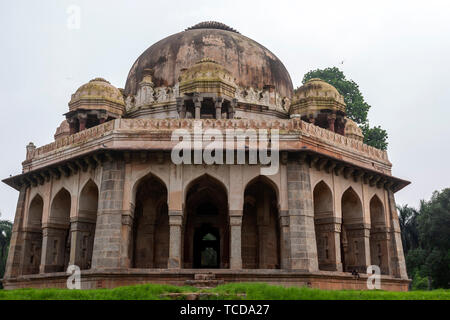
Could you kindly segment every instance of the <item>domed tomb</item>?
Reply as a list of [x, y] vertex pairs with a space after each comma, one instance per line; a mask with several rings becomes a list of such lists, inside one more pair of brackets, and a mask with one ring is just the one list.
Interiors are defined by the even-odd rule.
[[[130, 117], [144, 117], [142, 110], [135, 114], [137, 108], [142, 108], [170, 106], [175, 110], [176, 98], [183, 97], [183, 93], [180, 89], [180, 76], [183, 76], [183, 72], [195, 67], [198, 62], [206, 58], [211, 60], [228, 71], [236, 86], [236, 93], [232, 98], [236, 98], [240, 109], [249, 106], [247, 109], [258, 110], [264, 114], [264, 110], [274, 110], [277, 117], [288, 118], [287, 110], [282, 107], [291, 99], [293, 92], [293, 85], [289, 74], [282, 62], [270, 51], [255, 41], [222, 24], [214, 22], [204, 22], [179, 33], [170, 36], [156, 43], [147, 49], [134, 63], [129, 73], [123, 94], [127, 97], [127, 110], [131, 110]], [[140, 89], [140, 84], [145, 75], [146, 71], [152, 69], [152, 94], [144, 104], [137, 99]], [[144, 116], [161, 117], [154, 114], [156, 110], [146, 112]], [[170, 114], [169, 117], [180, 117], [176, 112]], [[262, 106], [263, 108], [251, 108], [255, 106]], [[243, 113], [241, 117], [247, 117]]]

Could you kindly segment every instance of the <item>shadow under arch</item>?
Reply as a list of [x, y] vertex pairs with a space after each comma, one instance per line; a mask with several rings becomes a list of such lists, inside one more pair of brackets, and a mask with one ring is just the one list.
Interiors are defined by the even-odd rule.
[[339, 250], [339, 234], [337, 231], [336, 225], [338, 222], [334, 214], [334, 207], [333, 194], [330, 187], [322, 180], [315, 185], [313, 191], [314, 221], [319, 270], [334, 271], [342, 271], [340, 261], [337, 261], [337, 250]]
[[98, 207], [99, 197], [99, 190], [97, 184], [90, 178], [84, 185], [80, 192], [78, 209], [77, 224], [74, 241], [76, 242], [75, 264], [79, 266], [81, 270], [90, 269], [92, 262], [92, 258], [96, 227]]
[[344, 272], [350, 272], [357, 271], [361, 273], [366, 273], [367, 264], [366, 263], [366, 252], [365, 241], [366, 243], [362, 202], [359, 196], [351, 186], [342, 195], [341, 201], [342, 219], [341, 235], [340, 239], [342, 264]]
[[69, 191], [63, 187], [55, 195], [51, 203], [49, 220], [46, 229], [46, 239], [42, 242], [47, 246], [42, 250], [45, 250], [44, 272], [62, 272], [66, 270], [69, 264], [71, 243], [70, 221], [71, 201], [71, 195]]
[[132, 233], [129, 251], [130, 260], [132, 268], [167, 268], [168, 264], [169, 250], [169, 222], [167, 201], [168, 197], [168, 191], [164, 182], [158, 177], [152, 173], [149, 173], [136, 182], [133, 188], [133, 193], [135, 206]]
[[22, 263], [22, 275], [38, 274], [40, 266], [43, 237], [42, 222], [44, 200], [39, 194], [36, 194], [30, 203], [27, 220], [24, 232], [24, 245]]
[[385, 212], [383, 204], [379, 197], [375, 195], [371, 198], [370, 205], [370, 217], [371, 221], [370, 236], [370, 246], [371, 264], [376, 265], [380, 267], [381, 274], [389, 275], [389, 239], [387, 236], [388, 232], [386, 223]]
[[277, 191], [276, 185], [269, 179], [263, 176], [258, 176], [250, 181], [247, 185], [244, 191], [244, 200], [241, 241], [242, 263], [244, 269], [279, 269], [281, 264], [279, 215]]
[[183, 268], [229, 268], [229, 240], [228, 194], [225, 185], [217, 179], [207, 174], [204, 174], [190, 182], [185, 191], [185, 200], [183, 226]]

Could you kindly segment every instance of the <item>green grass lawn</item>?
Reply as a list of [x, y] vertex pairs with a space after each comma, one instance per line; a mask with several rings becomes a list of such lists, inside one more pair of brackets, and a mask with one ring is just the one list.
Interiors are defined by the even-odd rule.
[[49, 289], [23, 289], [7, 291], [0, 289], [0, 300], [15, 300], [19, 299], [38, 300], [139, 300], [152, 300], [171, 299], [166, 296], [160, 296], [169, 293], [189, 293], [196, 292], [211, 293], [200, 298], [205, 299], [228, 299], [267, 300], [450, 300], [450, 290], [417, 291], [405, 292], [370, 291], [343, 290], [339, 291], [333, 291], [295, 287], [288, 287], [276, 286], [260, 283], [237, 283], [235, 284], [225, 284], [212, 289], [202, 290], [191, 287], [182, 287], [166, 285], [159, 285], [151, 284], [122, 287], [111, 289], [81, 290]]

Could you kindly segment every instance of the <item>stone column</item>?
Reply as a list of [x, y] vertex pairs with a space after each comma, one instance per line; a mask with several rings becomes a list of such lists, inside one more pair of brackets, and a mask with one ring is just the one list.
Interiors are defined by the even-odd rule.
[[401, 238], [401, 233], [395, 201], [394, 194], [392, 190], [387, 190], [388, 194], [389, 208], [391, 227], [390, 236], [391, 241], [390, 250], [390, 267], [392, 275], [398, 278], [408, 279], [404, 255]]
[[304, 160], [304, 157], [301, 153], [299, 158], [298, 154], [294, 159], [288, 159], [287, 166], [287, 181], [288, 203], [290, 230], [290, 266], [291, 270], [317, 271], [318, 267], [315, 231], [314, 230], [314, 220], [313, 197], [311, 189], [309, 167]]
[[201, 117], [201, 104], [204, 98], [196, 96], [198, 97], [194, 97], [193, 102], [194, 102], [195, 110], [195, 119], [200, 119]]
[[86, 129], [87, 117], [87, 115], [82, 113], [80, 113], [78, 114], [79, 126], [79, 131], [82, 131]]
[[238, 212], [233, 212], [230, 216], [230, 269], [242, 269], [241, 239], [242, 227], [242, 211]]
[[290, 251], [289, 243], [290, 239], [289, 238], [289, 214], [288, 210], [284, 210], [280, 211], [279, 219], [280, 233], [280, 259], [281, 269], [289, 269], [289, 249]]
[[328, 126], [329, 124], [328, 130], [335, 132], [335, 128], [336, 114], [333, 114], [329, 115], [327, 119], [328, 121]]
[[231, 100], [229, 114], [229, 119], [234, 119], [235, 115], [235, 108], [236, 110], [238, 100], [235, 98]]
[[176, 103], [177, 109], [179, 116], [180, 119], [186, 118], [186, 108], [184, 104], [184, 100], [183, 97], [177, 97], [176, 99]]
[[388, 228], [384, 227], [376, 227], [372, 226], [370, 234], [370, 249], [371, 265], [379, 265], [382, 274], [389, 275], [390, 273], [390, 268], [389, 264], [390, 258], [389, 246], [390, 240], [390, 234]]
[[121, 159], [111, 159], [103, 163], [102, 173], [102, 177], [99, 195], [99, 202], [93, 251], [92, 264], [92, 269], [113, 268], [119, 268], [121, 259], [121, 239], [123, 204], [124, 185], [125, 173], [125, 162]]
[[92, 262], [92, 254], [94, 238], [95, 230], [95, 221], [84, 218], [77, 217], [71, 220], [71, 243], [70, 260], [70, 264], [77, 265], [83, 270], [90, 269]]
[[346, 269], [345, 271], [350, 272], [356, 270], [360, 273], [366, 273], [367, 268], [370, 264], [370, 225], [363, 223], [358, 223], [356, 224], [346, 224], [345, 226], [347, 235], [349, 255], [349, 261], [346, 260]]
[[217, 119], [221, 119], [221, 112], [223, 101], [224, 99], [220, 97], [219, 97], [215, 99], [216, 118]]
[[42, 250], [40, 272], [41, 273], [64, 272], [67, 263], [70, 259], [70, 249], [66, 248], [67, 242], [71, 240], [67, 233], [70, 233], [70, 224], [65, 224], [49, 222], [43, 225], [43, 233]]
[[169, 227], [170, 229], [169, 250], [168, 269], [181, 269], [181, 254], [182, 220], [182, 211], [169, 211]]
[[21, 268], [21, 258], [23, 247], [23, 239], [21, 227], [23, 223], [24, 215], [24, 211], [26, 203], [27, 186], [25, 185], [21, 187], [16, 208], [15, 216], [10, 243], [9, 253], [8, 254], [4, 276], [5, 279], [14, 278], [20, 275], [19, 273]]
[[[315, 220], [315, 232], [316, 232], [318, 256], [319, 268], [320, 270], [337, 271], [342, 271], [342, 267], [340, 247], [341, 218], [331, 217], [333, 218], [323, 218]], [[326, 247], [321, 249], [320, 245], [324, 245]]]
[[76, 123], [74, 118], [69, 118], [71, 119], [67, 119], [67, 120], [69, 124], [70, 131], [70, 135], [75, 134], [77, 131]]

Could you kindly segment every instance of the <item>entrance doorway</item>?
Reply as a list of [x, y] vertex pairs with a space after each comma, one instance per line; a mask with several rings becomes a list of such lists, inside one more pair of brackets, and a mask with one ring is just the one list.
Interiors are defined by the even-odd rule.
[[207, 225], [203, 225], [202, 227], [196, 229], [194, 239], [194, 268], [220, 268], [220, 234], [218, 229]]

